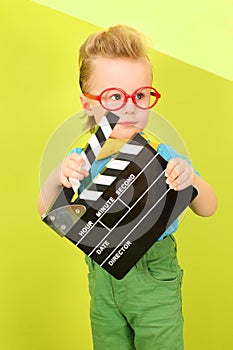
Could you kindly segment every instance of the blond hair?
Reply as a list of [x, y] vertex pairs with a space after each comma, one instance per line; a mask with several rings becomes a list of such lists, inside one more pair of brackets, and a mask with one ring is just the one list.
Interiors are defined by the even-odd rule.
[[[130, 27], [123, 25], [111, 26], [106, 30], [101, 31], [90, 35], [80, 48], [79, 53], [79, 65], [80, 69], [79, 80], [80, 88], [83, 93], [90, 93], [91, 77], [93, 66], [93, 62], [96, 58], [101, 57], [113, 59], [116, 58], [131, 58], [135, 59], [145, 57], [149, 60], [147, 53], [147, 49], [146, 38], [136, 30]], [[95, 125], [93, 117], [89, 117], [85, 127], [91, 128]]]

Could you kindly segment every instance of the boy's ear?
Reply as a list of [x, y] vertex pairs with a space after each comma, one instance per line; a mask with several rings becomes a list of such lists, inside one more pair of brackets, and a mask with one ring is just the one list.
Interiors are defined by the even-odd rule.
[[85, 113], [89, 116], [93, 116], [93, 113], [92, 106], [89, 101], [89, 100], [86, 96], [82, 95], [80, 95], [80, 99], [84, 110], [85, 110]]

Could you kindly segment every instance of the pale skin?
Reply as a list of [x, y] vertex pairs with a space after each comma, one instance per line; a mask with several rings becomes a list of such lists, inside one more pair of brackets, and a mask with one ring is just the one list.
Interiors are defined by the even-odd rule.
[[[123, 89], [130, 95], [138, 88], [145, 86], [151, 86], [152, 80], [151, 68], [150, 64], [146, 58], [135, 59], [125, 58], [108, 59], [101, 57], [97, 57], [94, 62], [89, 93], [94, 95], [98, 95], [105, 89], [111, 87], [118, 87]], [[179, 191], [191, 185], [195, 186], [198, 191], [198, 195], [193, 201], [190, 206], [193, 212], [201, 216], [209, 216], [213, 215], [217, 208], [217, 199], [215, 193], [212, 188], [206, 181], [195, 174], [192, 167], [188, 162], [181, 158], [173, 158], [168, 162], [165, 174], [167, 178], [166, 181], [170, 188]], [[125, 139], [132, 137], [135, 133], [143, 130], [147, 123], [148, 113], [137, 108], [129, 99], [126, 105], [117, 114], [120, 118], [111, 136], [112, 138]], [[51, 201], [59, 190], [60, 185], [70, 188], [71, 184], [67, 178], [71, 177], [82, 181], [89, 174], [85, 169], [85, 163], [81, 156], [76, 153], [74, 153], [65, 158], [61, 165], [54, 171], [56, 175], [57, 180], [51, 191]], [[98, 123], [103, 115], [104, 109], [100, 106], [98, 101], [93, 100], [81, 95], [81, 101], [84, 109], [88, 115], [94, 116], [95, 122]], [[42, 216], [50, 204], [48, 196], [44, 199], [43, 193], [48, 193], [48, 184], [43, 187], [38, 202], [38, 211]], [[51, 180], [49, 185], [51, 186]]]

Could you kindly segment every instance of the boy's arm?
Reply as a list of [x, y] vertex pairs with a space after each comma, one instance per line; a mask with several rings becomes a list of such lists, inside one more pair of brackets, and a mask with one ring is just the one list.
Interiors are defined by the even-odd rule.
[[215, 193], [211, 186], [204, 180], [198, 176], [199, 175], [194, 174], [194, 185], [197, 189], [198, 190], [198, 194], [196, 198], [194, 199], [190, 205], [191, 210], [194, 212], [198, 215], [203, 216], [210, 216], [214, 214], [217, 208], [217, 198]]
[[37, 206], [40, 216], [43, 216], [47, 211], [55, 197], [57, 196], [60, 191], [62, 187], [62, 184], [60, 180], [61, 168], [61, 164], [59, 164], [56, 168], [52, 170], [46, 181], [42, 187], [39, 196]]
[[42, 187], [39, 195], [37, 208], [40, 215], [41, 216], [46, 213], [52, 202], [56, 197], [59, 193], [61, 191], [62, 185], [70, 189], [72, 186], [68, 179], [70, 177], [74, 178], [78, 180], [83, 180], [88, 174], [84, 167], [85, 167], [85, 162], [80, 155], [76, 153], [72, 153], [72, 154], [65, 158], [65, 160], [54, 169], [52, 171], [46, 181]]

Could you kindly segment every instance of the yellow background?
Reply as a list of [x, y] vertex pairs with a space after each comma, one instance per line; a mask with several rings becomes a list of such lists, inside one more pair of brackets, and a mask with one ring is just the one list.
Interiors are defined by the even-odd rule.
[[[61, 238], [42, 224], [36, 210], [36, 204], [39, 187], [40, 160], [45, 146], [56, 128], [66, 119], [81, 109], [77, 79], [77, 50], [86, 36], [100, 28], [30, 1], [12, 1], [0, 0], [1, 52], [0, 58], [1, 78], [1, 195], [0, 276], [0, 348], [4, 350], [88, 350], [92, 349], [89, 322], [89, 300], [86, 276], [87, 272], [82, 253], [66, 240]], [[187, 350], [230, 350], [233, 346], [232, 335], [232, 254], [233, 238], [231, 232], [232, 200], [231, 170], [232, 134], [232, 82], [156, 51], [150, 51], [155, 73], [155, 85], [162, 94], [157, 110], [175, 126], [185, 141], [195, 167], [215, 187], [219, 200], [219, 208], [215, 216], [208, 218], [201, 218], [188, 211], [176, 236], [178, 241], [180, 262], [185, 271], [183, 294], [185, 323], [185, 342]]]
[[143, 3], [137, 3], [133, 0], [119, 0], [111, 6], [108, 0], [91, 1], [71, 0], [35, 0], [33, 1], [55, 9], [87, 22], [103, 27], [111, 26], [114, 23], [125, 23], [139, 29], [151, 39], [154, 49], [214, 73], [228, 79], [233, 79], [232, 61], [233, 49], [232, 45], [233, 35], [233, 25], [232, 21], [233, 3], [231, 0], [223, 0], [219, 1], [207, 0], [144, 0]]

